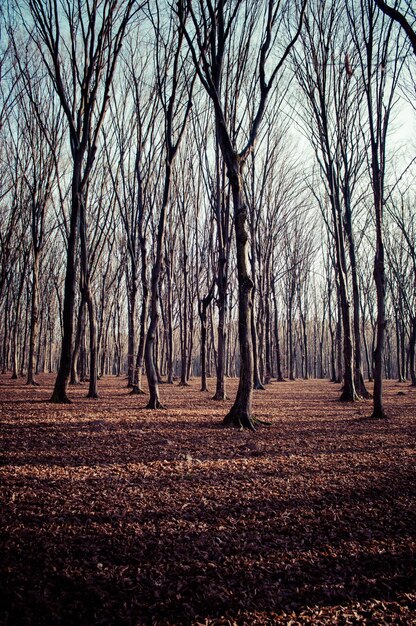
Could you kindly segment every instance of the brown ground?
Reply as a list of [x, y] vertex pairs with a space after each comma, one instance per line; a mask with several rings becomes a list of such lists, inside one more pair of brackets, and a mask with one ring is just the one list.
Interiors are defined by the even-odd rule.
[[[1, 623], [11, 626], [33, 625], [250, 624], [416, 624], [415, 563], [415, 447], [416, 389], [392, 382], [386, 384], [386, 404], [391, 420], [378, 422], [362, 419], [371, 413], [371, 402], [349, 405], [338, 403], [339, 388], [325, 381], [275, 383], [255, 395], [255, 414], [272, 422], [252, 434], [218, 427], [229, 403], [213, 402], [209, 394], [200, 392], [197, 379], [187, 388], [162, 386], [163, 398], [170, 408], [155, 413], [142, 409], [147, 398], [127, 395], [124, 380], [111, 378], [100, 381], [101, 400], [85, 400], [86, 387], [70, 390], [75, 402], [68, 407], [46, 404], [54, 378], [40, 375], [41, 387], [34, 389], [0, 376], [0, 403], [2, 446], [1, 489], [1, 519], [3, 535], [0, 557]], [[235, 381], [229, 381], [229, 389], [235, 391]]]

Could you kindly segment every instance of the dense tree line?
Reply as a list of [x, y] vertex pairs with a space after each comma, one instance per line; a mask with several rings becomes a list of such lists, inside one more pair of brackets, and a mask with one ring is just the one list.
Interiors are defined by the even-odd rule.
[[[365, 380], [374, 381], [374, 417], [383, 417], [382, 380], [385, 376], [416, 385], [416, 272], [415, 147], [410, 130], [415, 121], [415, 11], [405, 0], [390, 6], [380, 0], [278, 2], [235, 0], [227, 2], [96, 0], [76, 4], [66, 0], [27, 0], [2, 7], [0, 62], [0, 365], [2, 372], [25, 377], [34, 386], [37, 372], [57, 372], [52, 401], [69, 402], [68, 385], [89, 381], [88, 397], [99, 396], [99, 377], [108, 374], [124, 376], [132, 393], [143, 394], [142, 375], [148, 376], [149, 408], [164, 407], [160, 382], [187, 384], [190, 378], [201, 376], [201, 391], [208, 391], [208, 377], [216, 378], [213, 400], [227, 398], [226, 377], [239, 376], [238, 396], [224, 422], [247, 428], [256, 426], [251, 409], [253, 389], [265, 390], [268, 383], [296, 378], [325, 377], [342, 384], [341, 400], [353, 401], [370, 395]], [[407, 142], [400, 139], [401, 124], [409, 127]]]

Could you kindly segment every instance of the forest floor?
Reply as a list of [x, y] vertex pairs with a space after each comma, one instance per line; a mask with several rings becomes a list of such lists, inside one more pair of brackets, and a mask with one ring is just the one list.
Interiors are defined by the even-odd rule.
[[[146, 396], [128, 396], [124, 379], [108, 378], [99, 381], [100, 400], [85, 400], [86, 386], [70, 389], [74, 404], [64, 406], [48, 404], [54, 377], [42, 374], [38, 389], [0, 375], [1, 482], [0, 623], [10, 626], [192, 624], [210, 625], [333, 624], [416, 624], [415, 545], [416, 534], [415, 461], [416, 389], [390, 381], [385, 384], [388, 420], [370, 421], [371, 401], [341, 405], [338, 386], [325, 381], [274, 382], [264, 391], [255, 391], [254, 414], [271, 422], [254, 433], [221, 428], [220, 424], [230, 402], [213, 402], [209, 393], [200, 393], [198, 379], [190, 387], [160, 386], [168, 410], [155, 412], [145, 410]], [[229, 396], [234, 397], [236, 380], [228, 381]]]

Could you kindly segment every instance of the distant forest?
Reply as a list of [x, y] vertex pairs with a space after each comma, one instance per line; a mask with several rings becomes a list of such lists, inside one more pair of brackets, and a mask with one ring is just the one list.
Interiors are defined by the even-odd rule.
[[163, 383], [186, 385], [191, 378], [200, 377], [202, 391], [212, 376], [214, 400], [226, 398], [228, 377], [239, 377], [238, 392], [224, 423], [251, 429], [257, 425], [251, 409], [253, 389], [263, 389], [273, 381], [327, 377], [342, 385], [341, 400], [350, 401], [369, 396], [368, 381], [373, 381], [373, 417], [384, 417], [382, 379], [393, 378], [416, 385], [416, 138], [416, 12], [411, 0], [329, 0], [206, 0], [79, 0], [11, 0], [0, 5], [0, 370], [35, 386], [38, 372], [57, 372], [52, 402], [70, 402], [71, 386], [88, 381], [88, 397], [98, 398], [103, 375], [126, 376], [131, 393], [149, 394], [148, 408], [163, 408]]

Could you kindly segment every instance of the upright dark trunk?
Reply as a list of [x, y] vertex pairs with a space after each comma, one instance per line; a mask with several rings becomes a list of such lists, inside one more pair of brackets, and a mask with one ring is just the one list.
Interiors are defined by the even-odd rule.
[[385, 311], [385, 279], [384, 256], [384, 247], [382, 241], [378, 235], [377, 248], [374, 266], [374, 278], [376, 286], [377, 302], [377, 327], [376, 343], [374, 353], [374, 400], [372, 418], [382, 418], [386, 417], [383, 405], [382, 389], [383, 367], [384, 339], [386, 326]]
[[194, 326], [193, 303], [193, 296], [190, 303], [189, 319], [190, 317], [189, 326], [189, 337], [187, 351], [187, 361], [186, 378], [188, 382], [193, 374], [193, 356], [194, 334]]
[[38, 333], [39, 317], [39, 253], [35, 245], [34, 250], [32, 281], [31, 315], [30, 326], [29, 353], [28, 362], [27, 385], [38, 385], [35, 379], [35, 347]]
[[218, 298], [217, 302], [218, 310], [218, 325], [217, 330], [218, 338], [216, 356], [216, 391], [213, 397], [214, 400], [223, 400], [227, 398], [225, 380], [225, 368], [226, 346], [226, 341], [227, 337], [225, 325], [225, 321], [227, 309], [227, 295], [225, 271], [224, 269], [222, 260], [220, 258], [218, 274]]
[[98, 358], [97, 333], [95, 307], [91, 287], [90, 272], [88, 255], [86, 215], [85, 199], [83, 199], [80, 208], [80, 233], [81, 255], [81, 277], [83, 297], [87, 305], [89, 322], [89, 337], [90, 359], [89, 386], [87, 398], [98, 398], [97, 384], [98, 374]]
[[243, 199], [242, 165], [239, 160], [235, 160], [233, 169], [227, 168], [233, 195], [234, 220], [236, 243], [237, 271], [238, 283], [238, 330], [240, 353], [240, 376], [236, 399], [231, 409], [224, 419], [223, 424], [245, 428], [254, 429], [254, 422], [252, 414], [253, 379], [253, 357], [251, 331], [252, 297], [253, 283], [249, 273], [248, 246], [247, 221], [247, 212]]
[[409, 346], [409, 365], [411, 381], [411, 386], [416, 387], [416, 369], [415, 358], [416, 336], [416, 315], [411, 320], [411, 330]]
[[75, 336], [74, 348], [71, 366], [70, 384], [75, 385], [79, 384], [78, 367], [78, 362], [80, 353], [82, 337], [81, 337], [84, 325], [83, 323], [84, 317], [85, 302], [82, 293], [81, 296], [78, 312], [77, 325]]
[[[251, 332], [253, 351], [253, 388], [257, 390], [266, 390], [261, 380], [259, 365], [258, 344], [258, 339], [256, 327], [255, 315], [254, 306], [254, 302], [252, 303], [251, 320]], [[254, 286], [253, 288], [252, 299], [254, 294]]]
[[348, 189], [344, 189], [345, 211], [345, 218], [344, 222], [349, 248], [349, 254], [351, 270], [351, 274], [353, 298], [353, 318], [354, 340], [354, 378], [355, 390], [358, 396], [368, 399], [371, 395], [366, 388], [364, 381], [362, 369], [362, 356], [361, 345], [360, 322], [360, 296], [357, 271], [357, 267], [355, 245], [352, 228], [352, 221], [350, 197]]
[[62, 319], [63, 325], [63, 332], [61, 350], [60, 362], [51, 402], [58, 403], [69, 403], [70, 401], [67, 395], [67, 390], [71, 369], [72, 347], [76, 272], [76, 253], [77, 233], [81, 201], [80, 192], [81, 170], [82, 158], [79, 154], [74, 157], [74, 168], [72, 180], [72, 188], [70, 224], [68, 241], [66, 274], [65, 279], [64, 298]]
[[183, 386], [187, 386], [187, 361], [188, 327], [188, 323], [187, 319], [188, 315], [188, 285], [187, 262], [187, 256], [185, 234], [183, 240], [183, 263], [184, 261], [183, 274], [184, 283], [183, 302], [182, 327], [181, 340], [181, 373], [179, 385]]
[[139, 340], [136, 363], [134, 384], [133, 386], [132, 393], [137, 394], [143, 394], [145, 393], [142, 388], [142, 375], [144, 363], [144, 357], [146, 333], [146, 323], [148, 311], [149, 292], [147, 283], [143, 283], [143, 297], [141, 314], [140, 319], [140, 331]]
[[127, 385], [130, 389], [134, 384], [134, 369], [135, 347], [135, 322], [136, 308], [137, 286], [137, 271], [134, 263], [132, 261], [131, 278], [131, 282], [129, 286], [128, 305], [128, 353], [127, 357], [128, 379]]
[[221, 187], [221, 181], [225, 181], [225, 177], [224, 168], [220, 159], [220, 131], [218, 125], [218, 120], [216, 120], [216, 189], [215, 208], [217, 228], [218, 256], [217, 284], [218, 294], [217, 300], [218, 316], [218, 323], [217, 332], [218, 344], [216, 356], [216, 389], [213, 400], [225, 400], [227, 397], [225, 379], [225, 372], [227, 341], [226, 325], [227, 303], [228, 266], [229, 252], [229, 246], [228, 241], [230, 204], [229, 195], [225, 199]]
[[207, 359], [206, 355], [207, 333], [207, 310], [214, 296], [214, 283], [208, 293], [208, 294], [199, 301], [198, 308], [201, 326], [201, 340], [200, 349], [201, 371], [201, 391], [208, 391], [207, 384]]
[[160, 376], [155, 363], [154, 357], [157, 327], [159, 315], [159, 288], [162, 266], [162, 261], [165, 239], [166, 218], [170, 187], [172, 157], [166, 159], [166, 165], [164, 189], [162, 204], [158, 225], [156, 249], [156, 254], [151, 276], [150, 303], [150, 320], [146, 337], [145, 350], [145, 357], [146, 371], [150, 398], [146, 408], [153, 409], [160, 409], [164, 408], [160, 400], [159, 385]]
[[289, 299], [287, 311], [287, 342], [288, 364], [288, 376], [289, 380], [293, 381], [295, 380], [294, 367], [294, 357], [293, 336], [293, 332], [292, 309], [293, 308], [292, 301], [292, 297], [289, 295]]
[[9, 351], [9, 313], [10, 315], [9, 306], [9, 290], [7, 290], [6, 295], [5, 307], [4, 320], [3, 347], [2, 356], [2, 374], [6, 373], [8, 367]]
[[371, 417], [376, 418], [385, 418], [386, 416], [384, 411], [382, 389], [384, 340], [386, 327], [385, 308], [385, 279], [384, 248], [382, 230], [383, 190], [382, 175], [377, 156], [377, 146], [372, 145], [372, 168], [374, 201], [376, 224], [376, 249], [373, 274], [376, 287], [377, 304], [376, 339], [376, 343], [374, 353], [374, 377], [373, 412]]
[[308, 345], [307, 330], [306, 315], [301, 312], [300, 303], [299, 303], [302, 332], [303, 354], [303, 361], [304, 361], [302, 369], [302, 375], [304, 379], [309, 379], [309, 373], [308, 360], [309, 362]]
[[87, 396], [89, 398], [98, 398], [97, 382], [98, 378], [98, 359], [97, 332], [95, 308], [93, 297], [89, 286], [86, 293], [86, 298], [89, 317], [89, 328], [90, 350], [90, 363], [89, 386], [89, 390]]
[[[325, 325], [326, 311], [324, 306], [323, 312], [320, 337], [319, 342], [319, 376], [322, 380], [325, 375], [324, 357], [324, 353], [323, 346], [324, 348], [325, 330]], [[330, 325], [330, 321], [328, 318], [328, 322]]]
[[369, 382], [372, 382], [372, 367], [370, 362], [370, 358], [368, 346], [366, 329], [365, 320], [365, 312], [363, 308], [362, 307], [361, 314], [362, 334], [364, 346], [366, 361]]
[[173, 384], [174, 380], [174, 365], [173, 361], [174, 357], [173, 330], [173, 314], [172, 291], [172, 272], [171, 259], [168, 255], [171, 253], [168, 251], [165, 258], [166, 260], [167, 293], [167, 309], [166, 313], [167, 318], [166, 331], [167, 353], [167, 384]]
[[407, 367], [406, 352], [407, 354], [406, 347], [406, 336], [405, 329], [403, 321], [404, 316], [403, 314], [400, 326], [400, 333], [401, 355], [401, 361], [402, 359], [401, 370], [402, 382], [406, 382], [407, 378]]
[[340, 399], [342, 401], [352, 401], [357, 399], [354, 382], [354, 358], [351, 327], [350, 302], [347, 294], [346, 285], [346, 278], [342, 271], [339, 272], [340, 298], [343, 333], [344, 372], [343, 377], [343, 390]]
[[19, 350], [18, 345], [19, 327], [20, 319], [21, 301], [24, 285], [26, 270], [26, 258], [23, 265], [21, 269], [21, 273], [18, 290], [16, 301], [15, 318], [13, 327], [12, 344], [13, 351], [12, 352], [13, 357], [12, 360], [12, 379], [17, 379], [18, 377], [19, 366], [18, 361], [18, 354]]
[[253, 354], [253, 387], [257, 390], [264, 390], [265, 388], [262, 382], [259, 369], [259, 358], [258, 343], [256, 311], [255, 301], [256, 287], [254, 283], [256, 275], [256, 254], [255, 243], [254, 220], [254, 216], [251, 217], [251, 248], [250, 252], [251, 266], [251, 275], [253, 282], [253, 286], [251, 296], [252, 305], [251, 306], [251, 334]]
[[265, 296], [265, 371], [265, 383], [268, 384], [271, 382], [273, 374], [272, 367], [271, 342], [271, 330], [270, 307], [270, 291], [269, 278], [267, 281], [267, 292]]
[[275, 287], [274, 280], [272, 280], [272, 289], [274, 305], [274, 333], [276, 348], [276, 365], [277, 381], [282, 382], [284, 381], [281, 364], [281, 358], [280, 341], [279, 334], [278, 313], [277, 300]]

